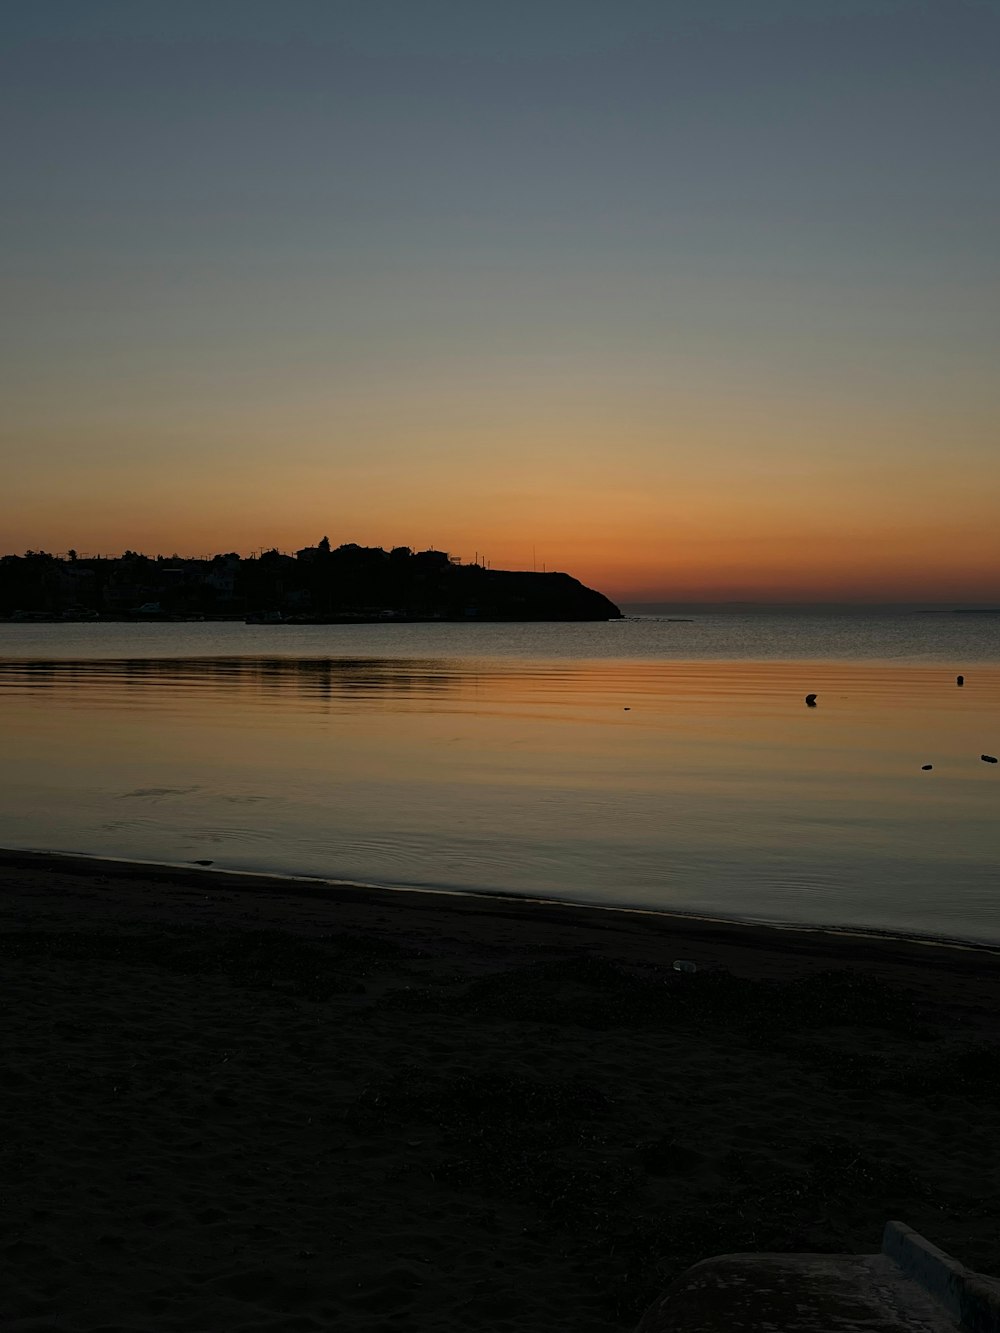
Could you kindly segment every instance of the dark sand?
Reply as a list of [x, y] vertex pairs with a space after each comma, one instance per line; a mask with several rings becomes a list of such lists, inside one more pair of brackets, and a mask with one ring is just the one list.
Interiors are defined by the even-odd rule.
[[[518, 902], [343, 889], [79, 859], [0, 853], [4, 1005], [0, 1325], [9, 1330], [422, 1330], [572, 1330], [581, 1333], [633, 1328], [642, 1310], [675, 1273], [705, 1255], [734, 1249], [876, 1250], [885, 1218], [900, 1217], [973, 1268], [1000, 1274], [998, 953]], [[695, 960], [697, 976], [675, 974], [672, 959]]]

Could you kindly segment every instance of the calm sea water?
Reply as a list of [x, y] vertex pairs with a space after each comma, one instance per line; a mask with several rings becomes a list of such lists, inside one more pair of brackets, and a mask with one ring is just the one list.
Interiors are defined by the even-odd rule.
[[826, 924], [1000, 942], [1000, 766], [982, 763], [980, 754], [1000, 754], [1000, 617], [946, 615], [745, 615], [595, 624], [276, 627], [211, 624], [127, 625], [0, 625], [0, 844], [279, 872], [385, 885], [507, 892], [797, 924]]

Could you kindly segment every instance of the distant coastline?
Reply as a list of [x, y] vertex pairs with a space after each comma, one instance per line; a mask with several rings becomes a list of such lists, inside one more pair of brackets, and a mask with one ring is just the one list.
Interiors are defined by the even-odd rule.
[[615, 616], [555, 615], [539, 616], [411, 616], [392, 614], [270, 617], [266, 615], [255, 615], [140, 613], [113, 615], [73, 613], [18, 613], [8, 616], [0, 616], [0, 624], [155, 624], [160, 623], [191, 624], [198, 623], [297, 626], [347, 625], [502, 624], [544, 622], [587, 623], [625, 617]]
[[501, 621], [586, 621], [620, 619], [622, 612], [610, 599], [564, 572], [494, 570], [479, 560], [465, 564], [445, 551], [363, 547], [350, 543], [334, 548], [326, 538], [291, 555], [274, 549], [245, 558], [234, 552], [201, 558], [149, 556], [131, 550], [114, 557], [35, 551], [0, 557], [0, 619], [11, 621], [171, 621], [212, 620], [275, 624], [348, 624]]

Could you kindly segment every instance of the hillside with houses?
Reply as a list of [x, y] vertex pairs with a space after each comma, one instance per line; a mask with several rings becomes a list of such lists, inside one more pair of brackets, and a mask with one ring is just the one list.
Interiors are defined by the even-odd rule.
[[335, 547], [325, 538], [292, 554], [270, 549], [247, 558], [232, 552], [208, 557], [150, 556], [129, 550], [118, 556], [90, 556], [71, 551], [59, 555], [38, 551], [0, 557], [0, 617], [14, 620], [244, 619], [270, 623], [315, 623], [390, 620], [601, 620], [619, 618], [621, 613], [609, 599], [565, 573], [494, 570], [479, 562], [465, 563], [443, 551], [369, 547], [348, 543]]

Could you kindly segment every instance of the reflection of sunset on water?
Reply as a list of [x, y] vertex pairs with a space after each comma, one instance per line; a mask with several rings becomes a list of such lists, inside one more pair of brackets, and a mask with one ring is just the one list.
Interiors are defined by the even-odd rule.
[[988, 895], [1000, 844], [995, 774], [978, 760], [1000, 734], [1000, 668], [977, 667], [961, 690], [945, 665], [694, 661], [192, 657], [175, 659], [0, 661], [0, 715], [7, 740], [1, 843], [180, 861], [207, 856], [220, 865], [403, 885], [499, 890], [781, 920], [831, 922], [985, 936], [993, 931]]

